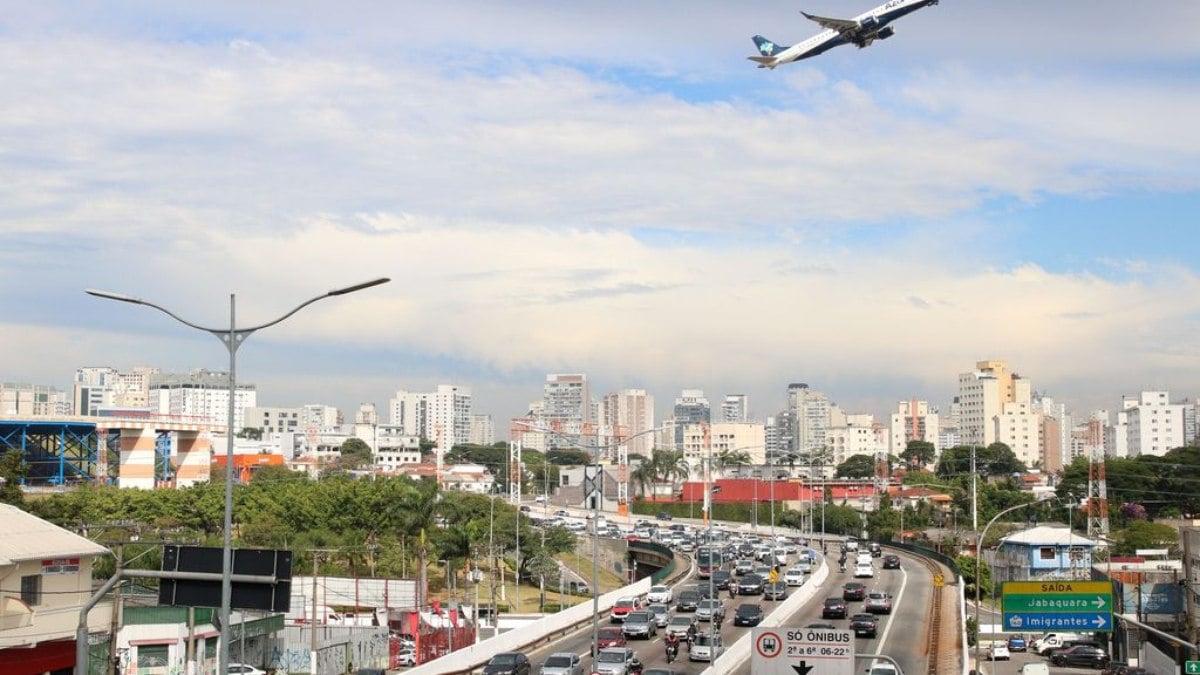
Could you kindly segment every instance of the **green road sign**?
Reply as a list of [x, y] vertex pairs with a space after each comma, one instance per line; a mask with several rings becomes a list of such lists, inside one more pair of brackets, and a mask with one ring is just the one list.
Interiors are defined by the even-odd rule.
[[[1004, 630], [1012, 631], [1061, 630], [1087, 630], [1108, 631], [1112, 629], [1112, 583], [1091, 581], [1021, 581], [1004, 583], [1002, 602]], [[1200, 675], [1199, 669], [1194, 675]]]
[[1185, 673], [1188, 675], [1200, 675], [1200, 661], [1187, 661], [1185, 664]]

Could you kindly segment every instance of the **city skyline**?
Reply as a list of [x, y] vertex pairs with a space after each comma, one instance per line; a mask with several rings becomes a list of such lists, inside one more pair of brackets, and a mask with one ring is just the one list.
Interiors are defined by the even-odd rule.
[[[749, 7], [716, 2], [578, 3], [550, 12], [541, 4], [459, 2], [429, 7], [313, 6], [302, 12], [232, 3], [110, 4], [101, 9], [50, 1], [8, 12], [0, 33], [1, 137], [0, 302], [5, 307], [2, 379], [66, 387], [76, 366], [153, 364], [171, 372], [228, 367], [223, 346], [150, 310], [86, 297], [85, 286], [145, 297], [205, 326], [228, 324], [230, 292], [237, 293], [239, 323], [269, 320], [318, 292], [384, 275], [393, 283], [314, 307], [247, 340], [238, 357], [239, 380], [257, 384], [263, 401], [286, 407], [321, 401], [351, 412], [363, 401], [383, 407], [396, 386], [427, 392], [446, 382], [471, 388], [477, 410], [494, 414], [498, 430], [540, 396], [545, 373], [587, 373], [597, 392], [645, 388], [664, 406], [684, 389], [702, 389], [716, 406], [726, 393], [745, 393], [760, 420], [785, 406], [787, 384], [805, 381], [845, 409], [887, 417], [898, 400], [917, 396], [943, 408], [955, 393], [957, 375], [981, 360], [1000, 359], [1080, 415], [1145, 390], [1167, 390], [1178, 399], [1200, 396], [1200, 261], [1192, 250], [1200, 201], [1200, 138], [1190, 121], [1200, 114], [1200, 46], [1188, 32], [1200, 17], [1196, 3], [1160, 2], [1152, 24], [1130, 25], [1126, 6], [1110, 1], [942, 3], [899, 22], [895, 37], [862, 50], [846, 48], [766, 73], [747, 61], [755, 32], [789, 44], [814, 33], [793, 4], [780, 0]], [[852, 15], [870, 7], [814, 0], [804, 10], [830, 16]]]

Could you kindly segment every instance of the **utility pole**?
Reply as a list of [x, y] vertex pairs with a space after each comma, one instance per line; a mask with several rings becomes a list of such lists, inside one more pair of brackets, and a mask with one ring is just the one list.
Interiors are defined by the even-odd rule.
[[972, 485], [972, 529], [978, 536], [977, 481], [978, 475], [976, 465], [976, 445], [971, 444], [971, 463]]
[[[117, 647], [117, 641], [119, 629], [119, 622], [121, 607], [121, 586], [119, 582], [114, 589], [111, 617], [109, 657], [107, 671], [108, 675], [116, 675], [118, 662]], [[123, 571], [124, 560], [123, 555], [124, 544], [119, 542], [116, 546], [116, 577], [120, 578]]]

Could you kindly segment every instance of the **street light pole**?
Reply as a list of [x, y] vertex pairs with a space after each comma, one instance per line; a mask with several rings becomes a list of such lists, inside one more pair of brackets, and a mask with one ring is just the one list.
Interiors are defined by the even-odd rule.
[[236, 351], [248, 337], [259, 330], [281, 323], [309, 305], [325, 298], [344, 295], [386, 283], [391, 280], [387, 278], [378, 278], [373, 280], [331, 291], [308, 299], [277, 319], [252, 327], [238, 328], [236, 324], [236, 294], [230, 294], [230, 323], [228, 329], [206, 327], [186, 320], [164, 307], [137, 297], [94, 289], [85, 289], [85, 293], [96, 297], [150, 307], [189, 327], [212, 334], [224, 344], [229, 354], [229, 383], [226, 437], [227, 441], [226, 455], [223, 536], [222, 588], [220, 614], [220, 633], [218, 657], [219, 672], [227, 672], [229, 663], [230, 618], [232, 589], [232, 547], [233, 459], [235, 415], [236, 379]]
[[975, 620], [976, 626], [975, 649], [976, 671], [979, 667], [980, 653], [980, 626], [979, 619], [981, 599], [981, 584], [983, 560], [982, 555], [982, 544], [988, 529], [1002, 516], [1018, 509], [1030, 506], [1030, 503], [1014, 505], [999, 512], [987, 524], [977, 539], [976, 546], [975, 591]]

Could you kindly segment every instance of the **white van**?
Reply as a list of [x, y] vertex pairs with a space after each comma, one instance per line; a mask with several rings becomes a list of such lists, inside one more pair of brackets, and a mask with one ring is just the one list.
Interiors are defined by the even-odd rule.
[[1066, 640], [1082, 640], [1086, 637], [1077, 633], [1049, 633], [1033, 641], [1030, 646], [1038, 655], [1046, 655], [1050, 650], [1061, 648]]

